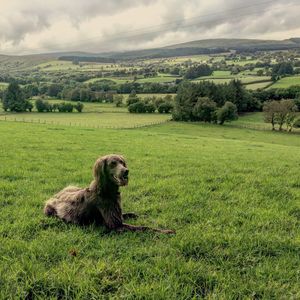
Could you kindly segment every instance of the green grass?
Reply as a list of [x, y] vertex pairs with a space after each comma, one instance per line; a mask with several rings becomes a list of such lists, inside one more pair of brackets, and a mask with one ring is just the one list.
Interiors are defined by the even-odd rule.
[[138, 79], [137, 82], [142, 83], [148, 82], [155, 83], [164, 83], [171, 82], [175, 81], [178, 77], [170, 76], [158, 76], [154, 77], [151, 77]]
[[8, 84], [9, 83], [1, 82], [0, 83], [0, 90], [3, 90], [7, 88]]
[[[264, 120], [264, 114], [261, 112], [257, 112], [253, 113], [247, 113], [239, 117], [238, 120], [232, 122], [227, 124], [227, 126], [239, 126], [252, 129], [265, 130], [271, 130], [272, 128], [271, 124], [269, 123], [265, 123]], [[293, 132], [300, 133], [300, 129], [293, 128]], [[275, 125], [276, 129], [278, 128], [277, 124], [276, 126]], [[284, 125], [284, 130], [286, 129]], [[300, 118], [300, 113], [299, 116]]]
[[96, 78], [93, 78], [86, 81], [84, 82], [87, 83], [95, 83], [93, 82], [108, 80], [113, 81], [118, 84], [123, 84], [127, 82], [131, 82], [134, 80], [131, 78], [124, 79], [120, 78], [106, 77], [100, 77]]
[[[226, 71], [216, 71], [210, 76], [208, 76], [200, 77], [191, 81], [195, 82], [199, 82], [203, 80], [207, 80], [215, 83], [218, 84], [228, 83], [233, 80], [239, 80], [248, 87], [248, 84], [250, 89], [256, 89], [264, 87], [271, 83], [270, 81], [265, 82], [271, 78], [267, 76], [255, 76], [239, 74], [237, 75], [231, 75], [230, 72]], [[264, 81], [262, 82], [256, 82], [258, 81]], [[253, 86], [251, 86], [252, 84], [253, 82]]]
[[251, 84], [251, 83], [246, 85], [246, 88], [252, 90], [263, 89], [270, 85], [271, 84], [273, 83], [270, 81], [265, 81], [267, 82], [263, 82], [255, 83]]
[[269, 87], [272, 88], [287, 88], [294, 85], [300, 85], [300, 76], [292, 76], [290, 77], [286, 77], [281, 79], [275, 83], [271, 86]]
[[[299, 298], [300, 204], [299, 178], [300, 142], [299, 136], [208, 125], [174, 123], [134, 130], [89, 129], [24, 123], [0, 122], [1, 156], [0, 181], [0, 265], [1, 299], [197, 299], [271, 299]], [[43, 216], [42, 210], [44, 201], [69, 183], [87, 187], [91, 179], [91, 168], [96, 157], [108, 153], [123, 153], [127, 158], [130, 170], [130, 180], [128, 188], [122, 189], [124, 210], [137, 212], [141, 217], [131, 223], [174, 229], [178, 232], [174, 237], [147, 233], [108, 234], [103, 228], [74, 226]]]
[[154, 123], [160, 123], [166, 121], [170, 119], [170, 115], [158, 114], [159, 113], [149, 114], [131, 114], [127, 112], [103, 113], [74, 113], [60, 113], [56, 112], [50, 113], [43, 113], [34, 112], [30, 113], [11, 113], [0, 115], [0, 120], [27, 122], [52, 124], [67, 125], [76, 126], [110, 128], [130, 128], [138, 126], [145, 126]]

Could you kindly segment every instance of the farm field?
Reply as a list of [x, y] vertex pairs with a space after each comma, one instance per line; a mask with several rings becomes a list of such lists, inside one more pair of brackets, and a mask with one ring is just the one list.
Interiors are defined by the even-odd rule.
[[[0, 122], [1, 156], [0, 181], [0, 279], [1, 283], [0, 298], [83, 299], [113, 298], [136, 299], [188, 299], [205, 298], [209, 299], [258, 298], [266, 299], [299, 298], [300, 204], [299, 176], [300, 144], [299, 136], [214, 125], [170, 122], [162, 125], [131, 130], [90, 129], [75, 127], [9, 122]], [[149, 233], [136, 233], [114, 234], [96, 226], [82, 227], [71, 225], [43, 216], [42, 210], [44, 201], [67, 184], [87, 186], [91, 180], [91, 168], [96, 157], [108, 153], [121, 153], [126, 156], [130, 170], [129, 186], [122, 189], [124, 210], [139, 213], [139, 219], [131, 222], [156, 227], [177, 229], [176, 236], [166, 236]]]
[[300, 76], [292, 76], [290, 77], [285, 77], [279, 80], [273, 84], [270, 88], [287, 88], [294, 85], [300, 85]]
[[139, 79], [136, 81], [140, 83], [146, 82], [159, 83], [161, 83], [173, 82], [177, 79], [181, 77], [169, 76], [157, 76], [155, 77], [151, 77]]
[[133, 79], [131, 78], [123, 79], [119, 78], [107, 77], [99, 77], [97, 78], [93, 78], [86, 81], [84, 82], [87, 83], [91, 83], [99, 81], [109, 80], [113, 81], [118, 84], [122, 84], [124, 83], [133, 81]]
[[246, 88], [252, 90], [263, 89], [267, 87], [272, 85], [272, 82], [270, 81], [264, 81], [266, 82], [251, 83], [246, 85]]
[[133, 128], [139, 126], [144, 126], [168, 121], [172, 117], [167, 114], [131, 114], [127, 112], [118, 112], [112, 113], [108, 112], [104, 113], [92, 113], [94, 112], [86, 113], [61, 113], [57, 112], [47, 113], [42, 113], [35, 112], [31, 113], [20, 113], [14, 114], [12, 113], [0, 115], [0, 120], [37, 123], [41, 123], [63, 125], [106, 128]]

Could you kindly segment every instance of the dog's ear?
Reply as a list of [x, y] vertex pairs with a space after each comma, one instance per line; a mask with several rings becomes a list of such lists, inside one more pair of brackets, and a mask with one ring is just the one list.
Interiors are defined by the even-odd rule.
[[93, 170], [94, 176], [96, 180], [101, 182], [101, 184], [104, 184], [106, 180], [106, 171], [107, 159], [106, 157], [102, 157], [102, 158], [97, 159], [97, 161], [95, 162]]
[[125, 165], [126, 167], [127, 164], [125, 159], [123, 155], [118, 155], [119, 158], [122, 162], [123, 160], [123, 162]]

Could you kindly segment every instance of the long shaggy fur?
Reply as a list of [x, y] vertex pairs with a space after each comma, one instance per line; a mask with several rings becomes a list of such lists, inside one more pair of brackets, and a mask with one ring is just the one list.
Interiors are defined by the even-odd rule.
[[168, 230], [152, 229], [147, 227], [130, 225], [123, 222], [123, 217], [135, 217], [134, 213], [122, 214], [121, 203], [121, 199], [119, 187], [128, 184], [128, 169], [125, 161], [123, 157], [119, 155], [107, 155], [97, 160], [94, 165], [93, 172], [94, 178], [88, 188], [81, 188], [73, 186], [68, 186], [47, 201], [44, 208], [44, 213], [48, 216], [55, 216], [67, 222], [73, 223], [81, 225], [95, 223], [105, 225], [108, 229], [120, 231], [128, 230], [131, 231], [141, 231], [150, 230], [165, 233], [174, 233], [174, 230]]

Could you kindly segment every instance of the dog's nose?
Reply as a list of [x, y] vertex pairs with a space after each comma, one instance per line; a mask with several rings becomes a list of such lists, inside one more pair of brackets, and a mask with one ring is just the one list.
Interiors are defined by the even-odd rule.
[[127, 168], [124, 172], [124, 176], [127, 177], [129, 173], [129, 170]]

